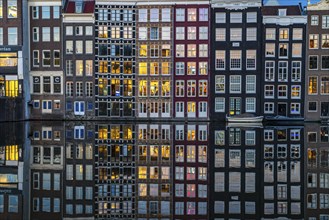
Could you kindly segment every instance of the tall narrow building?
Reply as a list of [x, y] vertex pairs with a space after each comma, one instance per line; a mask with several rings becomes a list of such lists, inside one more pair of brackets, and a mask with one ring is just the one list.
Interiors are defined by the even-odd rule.
[[212, 44], [211, 51], [211, 91], [212, 97], [211, 101], [212, 119], [223, 120], [228, 116], [232, 117], [244, 114], [246, 115], [259, 116], [261, 113], [260, 102], [262, 69], [261, 56], [258, 55], [262, 53], [261, 40], [262, 27], [261, 12], [262, 0], [243, 1], [233, 0], [213, 0], [211, 3], [212, 10], [211, 17], [211, 40]]
[[32, 106], [30, 119], [62, 119], [64, 116], [64, 106], [63, 85], [62, 48], [62, 20], [61, 16], [62, 6], [62, 1], [43, 2], [32, 0], [28, 0], [29, 10], [29, 22], [30, 30], [28, 37], [29, 37], [30, 59], [30, 82]]
[[172, 40], [173, 36], [172, 27], [173, 22], [172, 21], [173, 10], [172, 5], [163, 3], [162, 4], [146, 2], [137, 2], [136, 25], [136, 77], [137, 81], [136, 86], [136, 101], [137, 105], [136, 118], [163, 118], [167, 119], [172, 117], [172, 106], [173, 88], [172, 84], [173, 70], [172, 65], [173, 47]]
[[262, 9], [264, 29], [262, 38], [264, 43], [262, 54], [263, 59], [262, 94], [262, 104], [261, 102], [262, 113], [266, 119], [273, 120], [287, 119], [292, 120], [303, 120], [304, 114], [304, 93], [305, 59], [306, 24], [307, 20], [303, 13], [302, 9], [300, 5], [292, 6], [264, 6]]
[[315, 4], [309, 4], [307, 7], [307, 31], [306, 38], [307, 36], [306, 53], [306, 65], [305, 82], [306, 86], [305, 90], [306, 94], [305, 103], [305, 120], [310, 121], [317, 121], [325, 119], [329, 120], [329, 11], [328, 13], [329, 4], [329, 0], [323, 0]]
[[136, 8], [135, 1], [125, 1], [124, 4], [120, 1], [97, 1], [95, 8], [95, 91], [95, 115], [100, 118], [134, 118], [135, 116], [135, 54], [136, 49], [135, 30], [136, 26], [135, 19]]
[[93, 119], [95, 114], [94, 101], [95, 94], [94, 89], [95, 74], [94, 73], [94, 50], [95, 52], [94, 43], [94, 7], [95, 1], [74, 1], [68, 0], [64, 7], [63, 18], [63, 67], [65, 82], [65, 119]]
[[175, 89], [173, 103], [174, 101], [174, 118], [179, 119], [202, 119], [207, 120], [209, 116], [209, 80], [210, 72], [209, 74], [210, 40], [209, 36], [210, 26], [210, 14], [209, 1], [198, 1], [198, 5], [196, 2], [178, 1], [174, 6], [174, 14], [173, 18], [174, 22], [173, 27], [174, 37], [173, 35], [174, 43], [174, 66], [175, 70], [174, 79], [174, 87]]
[[0, 14], [0, 71], [0, 121], [20, 120], [24, 119], [24, 111], [25, 109], [23, 101], [23, 97], [24, 93], [23, 88], [24, 72], [23, 61], [23, 21], [24, 17], [23, 10], [23, 0], [5, 0], [1, 1]]

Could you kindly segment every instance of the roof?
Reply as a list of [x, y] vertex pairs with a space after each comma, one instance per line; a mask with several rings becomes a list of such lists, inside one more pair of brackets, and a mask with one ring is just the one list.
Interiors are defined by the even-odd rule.
[[286, 16], [299, 16], [303, 15], [303, 13], [301, 9], [300, 5], [294, 5], [292, 6], [266, 6], [262, 7], [262, 14], [265, 16], [278, 16], [278, 10], [281, 9], [287, 9]]
[[[82, 12], [80, 13], [94, 13], [95, 0], [81, 0], [78, 2], [82, 2]], [[64, 12], [65, 13], [76, 13], [75, 8], [76, 2], [78, 1], [74, 0], [68, 0], [65, 7]]]

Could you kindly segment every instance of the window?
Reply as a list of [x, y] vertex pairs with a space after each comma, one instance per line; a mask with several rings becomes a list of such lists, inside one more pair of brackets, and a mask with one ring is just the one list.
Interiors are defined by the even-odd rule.
[[39, 62], [40, 64], [39, 57], [39, 51], [38, 50], [34, 50], [33, 53], [33, 67], [39, 67]]
[[255, 112], [256, 110], [256, 98], [246, 98], [246, 112]]
[[303, 29], [301, 28], [294, 28], [293, 31], [293, 40], [302, 40], [303, 38]]
[[317, 112], [317, 102], [308, 102], [308, 111], [311, 112]]
[[291, 80], [293, 82], [300, 82], [301, 80], [301, 61], [292, 61], [292, 65]]
[[241, 76], [237, 75], [239, 76], [231, 75], [230, 78], [230, 93], [241, 93]]
[[289, 38], [289, 29], [285, 29], [281, 28], [279, 31], [279, 40], [288, 40]]
[[196, 57], [196, 44], [188, 44], [187, 47], [187, 57]]
[[216, 97], [215, 100], [215, 112], [225, 112], [225, 98], [223, 97]]
[[162, 22], [170, 22], [171, 20], [171, 9], [169, 8], [162, 8], [161, 11], [162, 11], [161, 16], [162, 14]]
[[55, 19], [59, 19], [60, 15], [60, 7], [58, 6], [53, 6], [53, 18]]
[[318, 49], [318, 36], [320, 35], [316, 34], [310, 34], [309, 37], [309, 48], [312, 49]]
[[329, 27], [329, 15], [323, 15], [322, 18], [322, 28], [324, 29], [328, 29]]
[[196, 27], [188, 27], [187, 30], [187, 39], [190, 40], [195, 40], [196, 38]]
[[42, 41], [45, 42], [49, 42], [50, 40], [50, 27], [42, 27]]
[[206, 44], [199, 44], [199, 57], [208, 57], [208, 45]]
[[33, 42], [38, 42], [39, 40], [39, 28], [37, 27], [33, 27]]
[[208, 62], [199, 62], [199, 75], [208, 75]]
[[54, 50], [53, 53], [53, 60], [54, 58], [53, 63], [54, 67], [59, 67], [60, 65], [60, 51], [58, 50]]
[[[32, 9], [32, 18], [35, 19], [39, 19], [39, 6], [33, 6]], [[1, 10], [2, 12], [2, 9]], [[2, 15], [1, 16], [2, 18]]]
[[287, 98], [287, 86], [285, 85], [279, 85], [278, 88], [278, 98], [281, 99], [283, 98]]
[[185, 57], [185, 45], [183, 44], [177, 44], [176, 47], [176, 57]]
[[41, 7], [42, 9], [42, 19], [50, 19], [50, 6], [43, 6]]
[[226, 29], [224, 28], [216, 28], [215, 33], [216, 42], [217, 41], [226, 41]]
[[312, 15], [311, 18], [311, 25], [313, 26], [317, 26], [318, 24], [318, 18], [320, 18], [316, 15]]
[[139, 27], [139, 40], [147, 40], [148, 39], [147, 36], [147, 28], [145, 27]]
[[150, 40], [158, 40], [159, 38], [159, 28], [157, 27], [151, 27], [150, 30]]
[[208, 27], [199, 27], [199, 40], [207, 40], [208, 38]]
[[247, 28], [247, 41], [256, 41], [257, 39], [257, 28]]
[[246, 69], [249, 70], [255, 70], [256, 68], [256, 50], [247, 50], [246, 55], [247, 53], [246, 64]]
[[42, 66], [45, 67], [49, 67], [51, 62], [51, 52], [49, 50], [46, 50], [42, 51], [43, 56], [42, 57]]
[[246, 93], [256, 93], [256, 76], [254, 75], [247, 75], [246, 78]]
[[230, 53], [230, 69], [233, 70], [240, 70], [241, 68], [241, 52], [240, 50], [234, 51], [236, 50], [231, 50]]
[[208, 8], [199, 8], [199, 21], [208, 21]]
[[318, 56], [316, 55], [311, 55], [313, 56], [309, 56], [309, 69], [312, 70], [317, 70], [318, 68]]
[[8, 45], [16, 45], [18, 44], [18, 40], [17, 29], [16, 27], [8, 27]]
[[276, 38], [276, 29], [274, 28], [267, 28], [266, 31], [266, 40], [275, 40]]
[[176, 9], [176, 21], [182, 22], [185, 21], [185, 9]]
[[329, 34], [322, 34], [322, 38], [321, 45], [322, 49], [328, 49], [329, 47]]
[[225, 51], [223, 50], [216, 50], [215, 59], [215, 64], [216, 66], [215, 65], [216, 70], [225, 70]]
[[18, 196], [16, 195], [8, 195], [8, 212], [11, 213], [18, 213]]
[[176, 40], [184, 40], [185, 38], [185, 27], [176, 27]]
[[288, 62], [284, 61], [279, 61], [278, 74], [278, 81], [284, 81], [284, 82], [288, 81]]
[[241, 11], [240, 13], [235, 13], [231, 12], [230, 15], [230, 23], [242, 23], [242, 15]]
[[288, 44], [279, 44], [279, 57], [284, 57], [284, 58], [288, 57]]
[[329, 93], [329, 77], [321, 77], [321, 86], [320, 84], [321, 90], [321, 95], [328, 95]]
[[274, 72], [275, 68], [274, 64], [275, 66], [275, 62], [273, 61], [265, 61], [265, 81], [269, 82], [274, 81], [275, 77], [275, 73]]
[[188, 62], [187, 65], [187, 75], [196, 75], [196, 62]]
[[197, 19], [197, 12], [196, 8], [189, 8], [187, 9], [188, 21], [196, 21]]
[[153, 22], [159, 22], [159, 9], [155, 8], [151, 8], [153, 9], [150, 9], [150, 21]]
[[162, 27], [162, 33], [161, 31], [162, 35], [162, 40], [170, 40], [171, 38], [171, 28], [169, 27]]
[[176, 62], [176, 70], [175, 74], [178, 75], [184, 75], [185, 73], [185, 63], [183, 62]]
[[[17, 4], [17, 0], [8, 0], [7, 3], [7, 10], [8, 8], [7, 14], [8, 12], [7, 17], [10, 18], [17, 18], [17, 11], [18, 13]], [[2, 11], [2, 6], [1, 9]]]
[[242, 29], [240, 28], [231, 28], [230, 31], [230, 41], [242, 41]]
[[266, 57], [275, 57], [275, 44], [273, 43], [266, 43], [265, 53]]
[[247, 12], [247, 23], [256, 23], [257, 21], [257, 12]]
[[223, 75], [216, 75], [215, 78], [215, 93], [225, 93], [225, 76]]
[[294, 43], [292, 46], [292, 57], [302, 57], [302, 44], [297, 43], [299, 44]]
[[321, 69], [324, 70], [329, 70], [329, 56], [327, 55], [322, 55], [321, 58], [321, 64], [322, 62]]
[[59, 42], [60, 40], [60, 28], [58, 27], [53, 27], [53, 41], [55, 42]]
[[216, 24], [217, 23], [226, 23], [226, 13], [222, 12], [216, 12], [215, 17]]
[[264, 104], [264, 113], [265, 113], [269, 114], [274, 113], [274, 103], [266, 102]]
[[196, 81], [194, 80], [188, 80], [187, 83], [187, 97], [195, 97], [196, 95]]

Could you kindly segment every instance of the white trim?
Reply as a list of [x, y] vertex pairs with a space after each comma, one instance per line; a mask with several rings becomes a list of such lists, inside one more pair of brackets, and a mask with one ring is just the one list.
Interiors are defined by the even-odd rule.
[[62, 1], [41, 0], [42, 1], [38, 0], [29, 0], [28, 2], [28, 6], [62, 6]]
[[307, 16], [286, 16], [282, 17], [278, 16], [263, 16], [263, 24], [274, 24], [284, 26], [286, 26], [294, 24], [307, 24]]
[[233, 0], [235, 1], [229, 0], [212, 0], [211, 3], [211, 7], [214, 8], [224, 8], [230, 10], [241, 10], [245, 9], [249, 7], [261, 7], [262, 5], [262, 1], [260, 0]]
[[63, 18], [62, 22], [65, 23], [93, 23], [95, 22], [95, 18], [93, 13], [78, 14], [72, 13], [64, 13], [62, 14]]

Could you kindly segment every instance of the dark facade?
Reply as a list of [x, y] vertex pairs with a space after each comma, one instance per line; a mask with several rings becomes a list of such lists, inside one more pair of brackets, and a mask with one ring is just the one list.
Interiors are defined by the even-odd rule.
[[62, 119], [64, 115], [64, 109], [63, 82], [62, 45], [62, 5], [61, 1], [50, 2], [46, 4], [38, 2], [29, 1], [29, 24], [30, 28], [29, 33], [30, 62], [29, 66], [30, 76], [31, 100], [30, 119]]
[[19, 0], [11, 1], [6, 0], [1, 3], [0, 30], [0, 100], [3, 112], [0, 115], [0, 121], [11, 121], [24, 119], [25, 104], [22, 104], [23, 100], [23, 55], [22, 51], [23, 39], [23, 30], [22, 26], [23, 14], [22, 5], [23, 1]]
[[260, 164], [262, 172], [261, 175], [261, 183], [260, 192], [263, 192], [260, 205], [262, 216], [262, 218], [275, 219], [284, 216], [290, 219], [303, 219], [305, 214], [304, 203], [305, 205], [304, 192], [304, 153], [304, 127], [294, 126], [289, 127], [287, 126], [265, 126], [260, 138], [262, 140], [261, 149], [261, 159]]
[[211, 71], [212, 75], [211, 80], [211, 107], [212, 119], [221, 120], [225, 120], [225, 116], [237, 116], [245, 113], [257, 116], [261, 114], [260, 102], [262, 69], [262, 65], [260, 53], [262, 52], [261, 41], [262, 26], [261, 11], [262, 1], [252, 0], [247, 3], [242, 1], [211, 1], [212, 10], [211, 15]]
[[266, 6], [262, 8], [264, 30], [262, 35], [263, 43], [262, 55], [263, 59], [262, 101], [261, 106], [263, 115], [268, 119], [288, 118], [292, 120], [295, 119], [303, 120], [304, 116], [305, 63], [306, 39], [306, 19], [300, 6]]
[[187, 4], [178, 2], [174, 7], [174, 14], [173, 18], [174, 22], [173, 28], [174, 36], [174, 48], [173, 52], [175, 73], [174, 76], [173, 88], [175, 88], [173, 103], [174, 107], [174, 118], [202, 119], [207, 120], [209, 116], [209, 70], [210, 43], [209, 36], [210, 12], [209, 1], [199, 1], [200, 4], [195, 4], [191, 3]]
[[95, 93], [95, 115], [100, 118], [108, 117], [113, 118], [135, 118], [135, 53], [136, 49], [135, 30], [136, 25], [135, 21], [136, 11], [134, 2], [127, 2], [123, 7], [120, 2], [108, 2], [96, 4], [95, 11]]
[[65, 78], [65, 118], [70, 119], [93, 119], [95, 110], [94, 97], [95, 97], [94, 86], [95, 77], [94, 70], [94, 1], [85, 1], [80, 4], [73, 1], [67, 1], [63, 15], [63, 63], [63, 67]]
[[305, 43], [306, 57], [306, 61], [305, 70], [306, 68], [305, 87], [306, 96], [305, 101], [305, 121], [311, 121], [328, 120], [329, 116], [329, 77], [328, 73], [329, 69], [329, 35], [328, 31], [329, 25], [329, 13], [327, 9], [329, 6], [329, 1], [323, 0], [315, 4], [309, 4], [307, 7], [307, 33], [305, 38], [307, 38], [307, 43]]
[[245, 127], [241, 127], [218, 125], [212, 125], [210, 131], [210, 143], [214, 146], [209, 153], [209, 175], [210, 179], [209, 184], [209, 193], [212, 210], [210, 210], [211, 215], [210, 219], [226, 219], [230, 218], [239, 219], [261, 219], [261, 197], [262, 193], [260, 193], [262, 175], [260, 171], [262, 166], [261, 161], [262, 156], [261, 153], [261, 140], [262, 133], [260, 127], [248, 127], [247, 123]]

